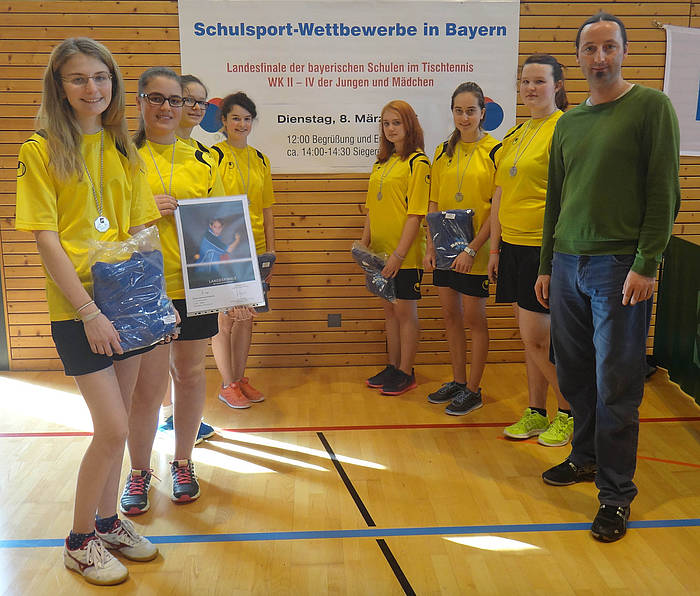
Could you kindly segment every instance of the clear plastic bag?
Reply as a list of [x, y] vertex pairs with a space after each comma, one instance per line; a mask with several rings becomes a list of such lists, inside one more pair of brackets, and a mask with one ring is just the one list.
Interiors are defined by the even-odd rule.
[[450, 270], [455, 259], [468, 245], [474, 239], [473, 224], [473, 217], [474, 213], [471, 209], [461, 210], [450, 210], [427, 213], [426, 218], [436, 255], [436, 268]]
[[390, 302], [396, 302], [396, 291], [394, 278], [387, 279], [380, 274], [384, 268], [389, 255], [375, 253], [358, 241], [354, 241], [351, 251], [352, 257], [365, 272], [365, 284], [368, 290], [373, 294]]
[[93, 295], [95, 302], [102, 312], [112, 323], [119, 334], [122, 350], [129, 351], [152, 345], [175, 333], [176, 323], [175, 310], [166, 292], [162, 252], [157, 227], [151, 226], [120, 242], [93, 242], [90, 251], [90, 259], [93, 284]]
[[264, 305], [255, 307], [255, 311], [259, 313], [270, 311], [269, 304], [268, 294], [270, 287], [268, 281], [267, 281], [272, 271], [272, 267], [276, 260], [276, 254], [267, 252], [262, 254], [258, 255], [258, 261], [261, 278], [264, 297]]

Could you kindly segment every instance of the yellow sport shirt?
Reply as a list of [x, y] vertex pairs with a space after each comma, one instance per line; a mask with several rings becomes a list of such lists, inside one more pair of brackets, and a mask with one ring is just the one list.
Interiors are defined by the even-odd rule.
[[[178, 139], [175, 145], [174, 165], [172, 180], [172, 192], [168, 193], [169, 189], [173, 144], [163, 145], [148, 141], [138, 150], [146, 166], [148, 182], [153, 195], [162, 194], [170, 194], [176, 199], [194, 199], [215, 196], [225, 196], [225, 190], [217, 169], [211, 161], [203, 152]], [[172, 299], [184, 299], [185, 296], [179, 245], [174, 215], [168, 215], [160, 218], [157, 222], [163, 253], [165, 278], [168, 296]]]
[[[271, 207], [275, 203], [272, 185], [271, 171], [269, 159], [261, 152], [249, 146], [241, 149], [233, 147], [228, 142], [224, 141], [214, 145], [211, 149], [218, 164], [218, 167], [227, 195], [234, 195], [247, 194], [252, 230], [255, 240], [257, 254], [263, 254], [266, 249], [266, 242], [263, 219], [263, 209]], [[250, 176], [248, 172], [248, 163], [250, 163]], [[246, 193], [246, 183], [248, 188]]]
[[[459, 142], [451, 159], [446, 152], [447, 142], [437, 146], [431, 174], [430, 201], [437, 203], [438, 210], [471, 209], [475, 212], [473, 218], [474, 234], [478, 233], [490, 213], [492, 196], [495, 189], [494, 180], [497, 162], [496, 153], [500, 143], [487, 133], [476, 143]], [[470, 274], [479, 275], [487, 274], [489, 251], [489, 240], [477, 252]], [[464, 197], [460, 202], [456, 198], [458, 189]]]
[[[426, 155], [421, 151], [415, 151], [404, 161], [394, 154], [387, 162], [374, 164], [369, 180], [369, 186], [365, 205], [369, 212], [371, 239], [370, 244], [373, 251], [391, 255], [398, 245], [408, 215], [416, 215], [425, 216], [428, 207], [430, 176], [430, 163]], [[406, 255], [401, 268], [423, 268], [422, 262], [425, 252], [425, 235], [421, 224], [418, 234]], [[381, 187], [382, 199], [377, 199]]]
[[[114, 138], [105, 130], [103, 160], [103, 204], [102, 215], [110, 221], [110, 228], [102, 234], [94, 226], [98, 211], [88, 175], [74, 175], [66, 180], [59, 180], [49, 165], [48, 143], [42, 134], [35, 133], [20, 148], [17, 181], [16, 229], [28, 231], [47, 230], [57, 232], [62, 246], [73, 265], [86, 291], [92, 295], [92, 283], [90, 270], [89, 251], [91, 241], [120, 241], [129, 238], [129, 229], [157, 220], [160, 216], [142, 170], [132, 177], [127, 155], [115, 146]], [[71, 320], [78, 315], [45, 269], [47, 298], [51, 321]], [[100, 132], [82, 137], [81, 153], [95, 185], [99, 202], [100, 174]]]
[[[559, 110], [546, 118], [529, 120], [511, 129], [506, 135], [498, 152], [499, 164], [496, 176], [496, 185], [502, 188], [499, 213], [502, 239], [508, 243], [529, 246], [540, 246], [542, 242], [543, 223], [551, 143], [556, 123], [563, 113]], [[515, 176], [509, 175], [516, 156], [516, 152], [519, 156], [516, 164], [517, 172]]]

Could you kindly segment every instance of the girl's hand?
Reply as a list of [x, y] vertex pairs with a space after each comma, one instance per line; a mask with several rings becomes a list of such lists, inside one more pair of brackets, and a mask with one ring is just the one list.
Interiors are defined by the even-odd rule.
[[434, 246], [430, 245], [432, 246], [427, 247], [425, 256], [423, 260], [424, 268], [426, 272], [430, 272], [436, 268], [436, 255], [435, 251]]
[[400, 269], [403, 259], [399, 258], [394, 252], [387, 261], [381, 273], [384, 278], [389, 279], [395, 277]]
[[111, 356], [114, 354], [124, 354], [120, 344], [120, 338], [118, 333], [108, 318], [103, 314], [99, 314], [97, 317], [88, 321], [83, 321], [84, 329], [88, 342], [93, 353]]
[[249, 320], [257, 316], [257, 312], [255, 311], [254, 307], [250, 306], [235, 306], [226, 311], [226, 315], [233, 319], [235, 321], [242, 321]]
[[173, 197], [169, 195], [165, 194], [158, 194], [153, 196], [157, 206], [162, 216], [172, 215], [178, 206], [177, 200]]
[[456, 272], [465, 274], [470, 272], [472, 268], [474, 260], [474, 257], [472, 257], [465, 252], [461, 252], [455, 259], [453, 262], [452, 269]]
[[493, 253], [489, 255], [488, 268], [488, 275], [489, 279], [492, 283], [496, 283], [499, 265], [500, 255], [499, 253]]

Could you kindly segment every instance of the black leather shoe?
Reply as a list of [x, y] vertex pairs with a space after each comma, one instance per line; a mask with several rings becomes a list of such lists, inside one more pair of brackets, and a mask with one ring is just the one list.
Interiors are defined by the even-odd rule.
[[626, 534], [627, 523], [630, 513], [630, 506], [624, 507], [602, 504], [591, 526], [591, 532], [594, 538], [602, 542], [613, 542], [622, 538]]

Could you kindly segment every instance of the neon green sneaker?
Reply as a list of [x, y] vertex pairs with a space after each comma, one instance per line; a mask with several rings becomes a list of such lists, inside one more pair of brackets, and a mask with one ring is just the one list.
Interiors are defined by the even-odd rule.
[[532, 436], [540, 435], [550, 426], [548, 418], [529, 408], [526, 408], [520, 420], [517, 422], [507, 427], [503, 431], [504, 435], [511, 438], [520, 439], [528, 438]]
[[572, 438], [574, 426], [574, 418], [563, 412], [559, 411], [545, 432], [539, 435], [538, 442], [543, 445], [553, 447], [566, 445]]

